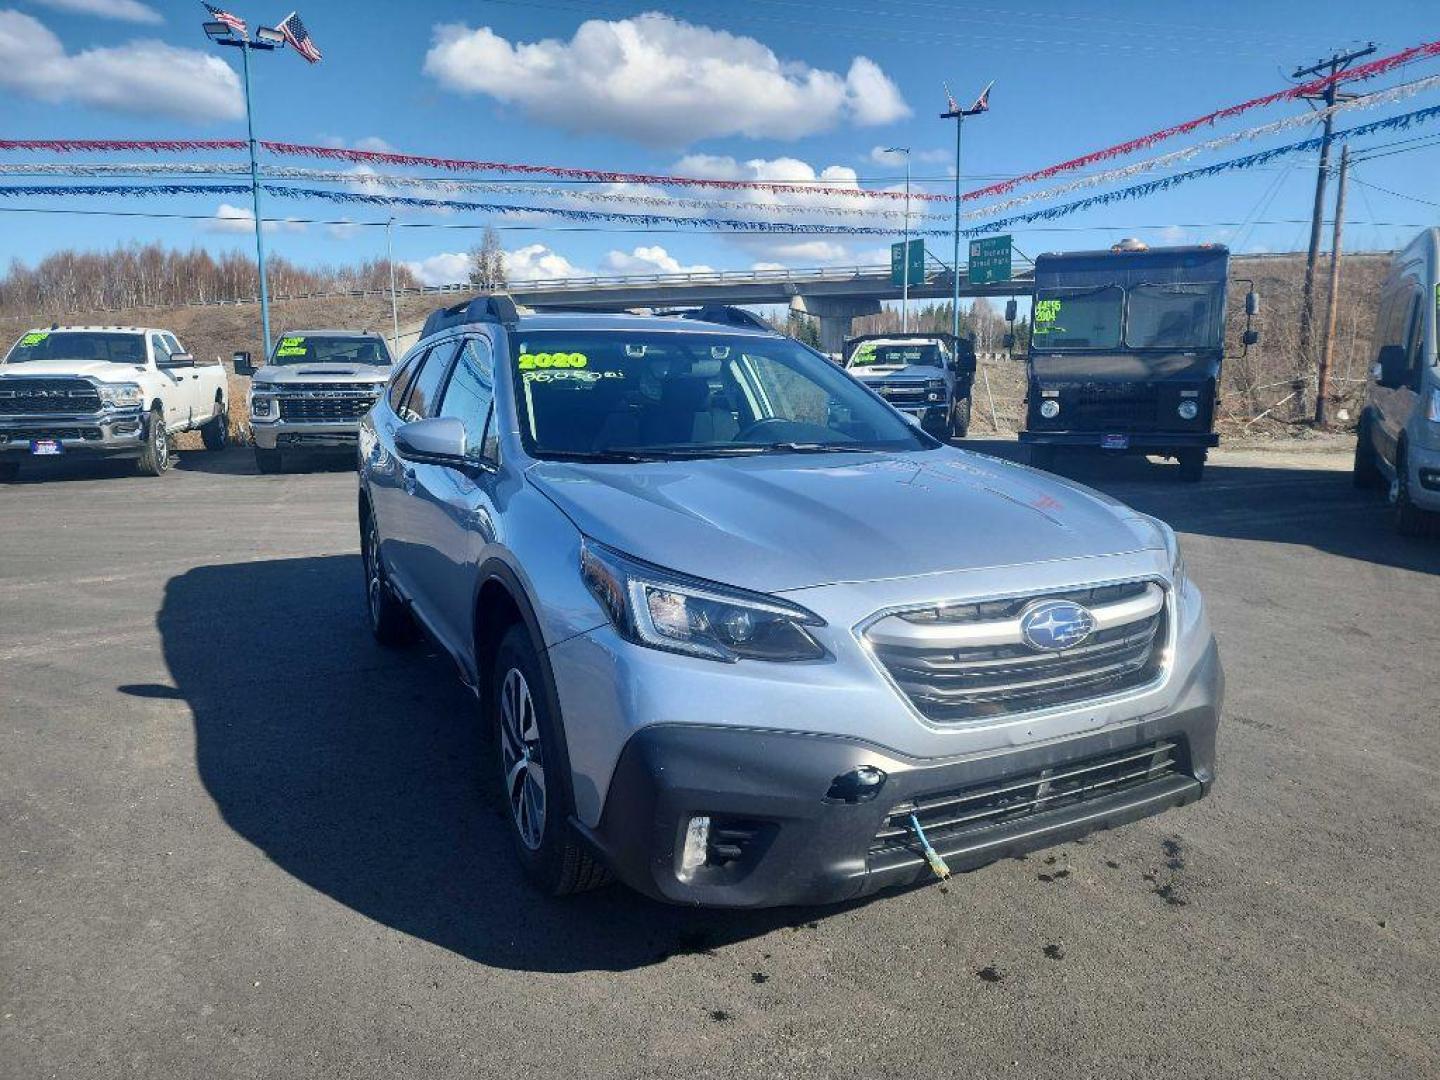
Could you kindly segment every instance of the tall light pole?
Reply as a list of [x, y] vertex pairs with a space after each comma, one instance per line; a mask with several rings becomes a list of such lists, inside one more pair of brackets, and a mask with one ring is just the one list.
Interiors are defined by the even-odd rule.
[[395, 266], [393, 252], [393, 226], [396, 220], [392, 215], [386, 222], [387, 252], [387, 260], [389, 265], [390, 293], [392, 312], [392, 350], [398, 350], [398, 304], [396, 292], [396, 283]]
[[249, 55], [253, 51], [269, 52], [284, 47], [285, 39], [280, 30], [262, 26], [253, 39], [245, 35], [242, 22], [239, 29], [230, 23], [219, 21], [208, 21], [203, 24], [206, 34], [217, 44], [241, 49], [244, 95], [245, 99], [252, 203], [258, 264], [258, 278], [261, 304], [264, 353], [268, 357], [272, 343], [270, 326], [269, 297], [261, 211], [261, 190], [258, 181], [257, 146], [254, 129], [251, 91]]
[[988, 97], [993, 82], [984, 89], [971, 109], [962, 109], [947, 95], [948, 110], [939, 116], [943, 119], [954, 119], [956, 123], [955, 154], [954, 215], [954, 227], [952, 265], [953, 296], [952, 301], [952, 335], [958, 339], [960, 324], [959, 304], [960, 294], [961, 180], [961, 156], [963, 121], [966, 116], [974, 116], [989, 110]]
[[911, 169], [910, 147], [888, 147], [885, 152], [893, 154], [900, 153], [905, 155], [906, 170], [902, 254], [902, 333], [908, 332], [909, 263], [909, 231], [910, 209]]

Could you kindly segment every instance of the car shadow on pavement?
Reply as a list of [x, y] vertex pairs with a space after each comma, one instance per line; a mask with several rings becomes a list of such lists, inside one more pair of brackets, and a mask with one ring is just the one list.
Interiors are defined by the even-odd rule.
[[[449, 663], [422, 645], [394, 654], [374, 645], [363, 618], [359, 557], [331, 556], [201, 567], [169, 580], [157, 622], [174, 685], [194, 713], [198, 774], [229, 827], [296, 879], [373, 920], [488, 965], [537, 971], [628, 970], [684, 953], [699, 953], [848, 909], [782, 909], [763, 912], [709, 912], [661, 905], [618, 885], [580, 896], [552, 900], [530, 889], [510, 851], [508, 813], [490, 780], [493, 763], [479, 733], [474, 704]], [[121, 691], [151, 697], [148, 686], [129, 686]]]
[[[177, 471], [224, 475], [256, 475], [258, 471], [252, 447], [232, 445], [224, 450], [216, 452], [195, 450], [180, 451], [176, 456], [173, 468]], [[353, 472], [355, 468], [354, 451], [335, 453], [302, 452], [287, 454], [285, 458], [285, 474], [300, 474], [314, 472]]]
[[[1395, 532], [1383, 492], [1355, 490], [1348, 470], [1266, 463], [1264, 453], [1212, 462], [1200, 483], [1181, 482], [1175, 463], [1137, 456], [1110, 456], [1094, 451], [1069, 454], [1056, 461], [1055, 474], [1107, 493], [1134, 508], [1164, 520], [1181, 533], [1281, 544], [1299, 545], [1362, 562], [1440, 575], [1440, 537], [1405, 538]], [[1025, 447], [1012, 440], [977, 439], [956, 444], [960, 448], [1023, 463]]]

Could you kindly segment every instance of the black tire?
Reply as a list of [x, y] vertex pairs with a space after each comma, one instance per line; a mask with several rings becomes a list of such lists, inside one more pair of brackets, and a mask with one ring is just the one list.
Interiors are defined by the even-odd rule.
[[1434, 534], [1440, 516], [1425, 511], [1415, 506], [1410, 497], [1410, 489], [1405, 450], [1403, 443], [1396, 457], [1394, 477], [1391, 482], [1389, 496], [1394, 527], [1400, 535], [1408, 537], [1423, 537]]
[[596, 888], [611, 881], [610, 873], [579, 840], [569, 823], [574, 811], [571, 779], [553, 694], [526, 626], [518, 623], [508, 628], [499, 646], [487, 686], [485, 714], [492, 721], [501, 792], [514, 849], [524, 871], [537, 888], [550, 896], [561, 896]]
[[965, 438], [971, 421], [972, 407], [971, 399], [967, 397], [955, 402], [952, 407], [950, 425], [952, 438]]
[[376, 641], [386, 648], [402, 648], [412, 643], [417, 637], [417, 628], [410, 613], [391, 588], [379, 551], [378, 532], [372, 515], [367, 511], [362, 513], [360, 524], [361, 531], [362, 563], [365, 575], [366, 607], [369, 626]]
[[1363, 413], [1357, 429], [1357, 434], [1352, 475], [1352, 482], [1355, 488], [1365, 490], [1376, 490], [1385, 487], [1384, 477], [1378, 466], [1372, 434], [1370, 430], [1369, 412]]
[[20, 470], [20, 463], [16, 462], [0, 462], [0, 482], [7, 482], [14, 481], [18, 477]]
[[257, 447], [254, 450], [256, 466], [259, 472], [263, 474], [277, 474], [284, 471], [284, 465], [282, 451]]
[[145, 443], [137, 463], [138, 471], [144, 475], [158, 477], [168, 472], [172, 463], [172, 450], [161, 410], [157, 407], [153, 409], [146, 423]]
[[1208, 454], [1206, 448], [1195, 450], [1187, 450], [1178, 452], [1176, 456], [1179, 466], [1179, 477], [1182, 482], [1199, 482], [1203, 477]]
[[218, 403], [219, 411], [215, 417], [200, 428], [204, 446], [207, 450], [216, 451], [225, 449], [229, 444], [229, 427], [228, 410], [223, 403]]
[[1035, 468], [1053, 472], [1055, 460], [1055, 446], [1046, 444], [1030, 444], [1028, 448], [1028, 464]]

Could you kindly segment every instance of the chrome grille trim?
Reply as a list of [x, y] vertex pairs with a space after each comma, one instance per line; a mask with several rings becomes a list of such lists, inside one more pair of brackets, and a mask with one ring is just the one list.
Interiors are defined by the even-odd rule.
[[[1145, 578], [1072, 589], [1053, 589], [1033, 594], [945, 604], [920, 605], [878, 613], [855, 630], [888, 680], [923, 720], [943, 724], [983, 721], [1048, 709], [1079, 707], [1147, 691], [1164, 679], [1175, 627], [1169, 590], [1158, 580]], [[1087, 595], [1110, 601], [1088, 608], [1097, 623], [1094, 631], [1076, 648], [1042, 652], [1026, 644], [1020, 630], [1021, 612], [1035, 602], [1062, 598], [1081, 603]], [[960, 612], [958, 621], [938, 621], [936, 613]]]

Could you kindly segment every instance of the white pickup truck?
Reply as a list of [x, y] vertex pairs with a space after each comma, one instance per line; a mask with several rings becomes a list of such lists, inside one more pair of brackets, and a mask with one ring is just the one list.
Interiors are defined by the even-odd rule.
[[0, 363], [0, 480], [15, 478], [23, 461], [58, 455], [105, 455], [137, 458], [140, 473], [156, 476], [166, 473], [172, 461], [171, 434], [198, 429], [208, 450], [222, 449], [228, 442], [228, 383], [221, 363], [199, 363], [168, 331], [148, 327], [50, 327], [25, 332]]

